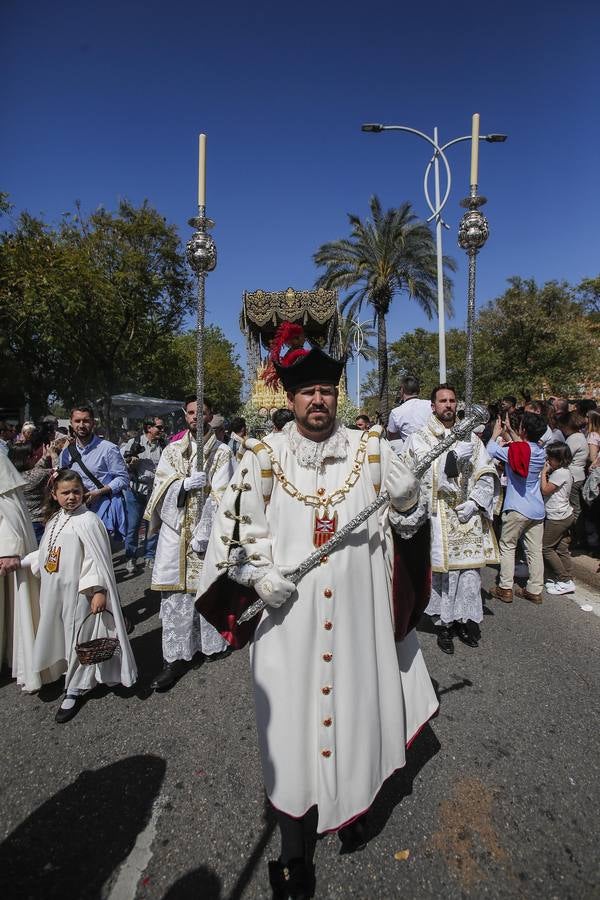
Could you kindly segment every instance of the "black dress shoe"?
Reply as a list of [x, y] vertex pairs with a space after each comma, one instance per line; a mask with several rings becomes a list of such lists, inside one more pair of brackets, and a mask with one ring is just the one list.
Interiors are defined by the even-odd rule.
[[447, 654], [454, 654], [454, 647], [451, 628], [447, 626], [442, 626], [438, 629], [437, 642], [440, 649]]
[[269, 879], [272, 890], [272, 900], [288, 900], [288, 898], [295, 898], [295, 900], [308, 900], [313, 896], [315, 887], [314, 866], [302, 858], [295, 858], [284, 864], [279, 860], [268, 862]]
[[208, 663], [215, 662], [226, 658], [232, 654], [233, 649], [230, 647], [225, 650], [221, 652], [213, 654], [205, 655], [204, 661]]
[[470, 647], [478, 647], [478, 642], [470, 632], [466, 623], [455, 623], [454, 628], [455, 633], [459, 640]]
[[172, 663], [166, 663], [163, 669], [159, 674], [152, 682], [150, 688], [158, 692], [163, 692], [168, 690], [179, 680], [186, 670], [187, 666], [184, 660], [177, 660]]
[[59, 724], [63, 724], [71, 720], [79, 711], [83, 703], [83, 697], [78, 695], [78, 696], [69, 698], [75, 700], [74, 704], [71, 708], [65, 709], [60, 706], [55, 715], [55, 722]]
[[366, 847], [368, 839], [367, 824], [367, 816], [365, 814], [350, 824], [338, 830], [338, 836], [342, 845], [340, 854], [344, 854], [356, 852], [362, 850]]

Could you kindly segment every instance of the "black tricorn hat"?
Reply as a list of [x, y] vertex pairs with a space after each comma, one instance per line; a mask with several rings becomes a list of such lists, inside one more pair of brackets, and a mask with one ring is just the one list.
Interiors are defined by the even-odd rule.
[[332, 384], [337, 386], [340, 380], [344, 365], [343, 360], [337, 360], [327, 354], [319, 348], [314, 348], [288, 366], [274, 363], [277, 374], [285, 390], [293, 392], [303, 387], [315, 384]]

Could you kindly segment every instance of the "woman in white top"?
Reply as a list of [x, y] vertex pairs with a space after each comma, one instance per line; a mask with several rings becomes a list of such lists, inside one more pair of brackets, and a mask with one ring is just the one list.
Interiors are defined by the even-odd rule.
[[549, 573], [545, 585], [546, 591], [551, 594], [574, 593], [575, 587], [572, 578], [572, 567], [569, 549], [570, 538], [569, 531], [575, 520], [573, 508], [570, 502], [570, 496], [573, 484], [573, 477], [569, 469], [573, 457], [568, 445], [560, 442], [553, 442], [546, 447], [547, 459], [541, 474], [541, 490], [544, 498], [546, 515], [543, 538], [543, 554], [544, 562]]

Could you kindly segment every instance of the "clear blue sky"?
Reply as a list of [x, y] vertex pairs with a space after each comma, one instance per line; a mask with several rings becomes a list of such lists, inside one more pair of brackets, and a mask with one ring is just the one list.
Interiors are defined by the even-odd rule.
[[[599, 55], [600, 8], [595, 0], [538, 3], [509, 0], [503, 4], [370, 2], [275, 3], [106, 0], [102, 3], [4, 0], [1, 16], [3, 75], [0, 87], [4, 128], [0, 190], [8, 191], [14, 206], [56, 221], [78, 198], [88, 212], [101, 205], [113, 210], [121, 196], [138, 204], [146, 198], [188, 238], [197, 195], [197, 134], [208, 133], [207, 212], [217, 222], [218, 269], [207, 279], [207, 317], [240, 344], [238, 319], [243, 289], [311, 288], [316, 274], [311, 255], [321, 243], [347, 235], [347, 212], [367, 215], [369, 195], [378, 193], [386, 207], [409, 199], [419, 215], [427, 215], [421, 184], [429, 150], [418, 138], [400, 134], [361, 134], [361, 122], [401, 123], [429, 132], [438, 125], [442, 141], [470, 132], [472, 112], [481, 113], [481, 132], [507, 132], [508, 142], [480, 147], [480, 189], [486, 196], [491, 235], [478, 260], [478, 305], [502, 293], [509, 275], [574, 281], [599, 273], [598, 240]], [[466, 257], [455, 243], [460, 199], [468, 193], [469, 145], [450, 149], [454, 188], [444, 216], [453, 229], [445, 234], [445, 251], [457, 258], [454, 325], [464, 324], [466, 300]], [[389, 317], [390, 339], [418, 326], [435, 328], [417, 308], [402, 299]]]

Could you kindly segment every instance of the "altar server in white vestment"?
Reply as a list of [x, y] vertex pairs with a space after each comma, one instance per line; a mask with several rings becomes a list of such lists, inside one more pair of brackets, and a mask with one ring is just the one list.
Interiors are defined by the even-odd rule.
[[[250, 446], [219, 506], [200, 581], [198, 606], [236, 647], [251, 637], [250, 651], [259, 744], [267, 794], [278, 813], [282, 841], [281, 857], [269, 865], [274, 896], [309, 896], [312, 869], [304, 841], [305, 815], [311, 809], [319, 832], [338, 831], [345, 847], [353, 850], [365, 839], [365, 815], [385, 779], [405, 764], [405, 749], [439, 706], [413, 628], [429, 596], [424, 585], [412, 615], [397, 605], [398, 591], [391, 588], [396, 549], [391, 523], [399, 527], [405, 510], [413, 507], [418, 497], [418, 482], [381, 438], [381, 429], [366, 431], [349, 430], [336, 420], [337, 388], [343, 364], [315, 348], [288, 366], [276, 365], [296, 420]], [[295, 586], [285, 575], [369, 504], [383, 488], [389, 490], [393, 503], [374, 515]], [[246, 626], [236, 627], [237, 614], [258, 595], [268, 604], [263, 613]], [[416, 596], [420, 588], [407, 584]]]
[[20, 559], [37, 548], [37, 543], [23, 493], [24, 480], [6, 456], [0, 453], [0, 663], [11, 667], [13, 676], [25, 692], [36, 692], [44, 681], [52, 680], [51, 673], [44, 673], [44, 678], [33, 668], [33, 651], [35, 635], [39, 620], [39, 583], [29, 570], [20, 568]]
[[[196, 441], [197, 417], [197, 404], [195, 395], [185, 399], [184, 410], [188, 430], [182, 438], [169, 444], [162, 453], [155, 475], [154, 487], [144, 517], [150, 521], [150, 533], [160, 529], [152, 578], [152, 589], [162, 593], [160, 616], [162, 623], [162, 644], [164, 667], [152, 683], [153, 689], [160, 692], [170, 689], [181, 676], [196, 653], [202, 653], [208, 662], [220, 659], [229, 652], [229, 645], [221, 636], [196, 610], [194, 606], [203, 559], [217, 506], [234, 472], [234, 458], [230, 449], [217, 439], [209, 424], [213, 411], [210, 401], [205, 400], [203, 414], [204, 442], [203, 470], [196, 469], [197, 447]], [[194, 548], [191, 544], [198, 513], [202, 488], [207, 488]]]
[[[54, 719], [59, 723], [66, 723], [79, 711], [85, 694], [99, 684], [132, 686], [137, 678], [137, 669], [127, 634], [114, 573], [108, 532], [99, 517], [83, 504], [84, 486], [78, 473], [70, 469], [61, 469], [51, 483], [51, 495], [48, 501], [49, 518], [39, 547], [21, 560], [22, 569], [29, 568], [40, 580], [40, 619], [33, 652], [33, 666], [38, 672], [53, 666], [57, 676], [65, 672], [65, 695]], [[118, 638], [119, 646], [109, 659], [90, 665], [82, 665], [76, 653], [76, 643], [107, 637]]]
[[[469, 441], [463, 441], [436, 459], [421, 481], [420, 504], [410, 520], [416, 527], [430, 516], [432, 548], [432, 579], [431, 600], [425, 612], [441, 619], [436, 642], [442, 651], [449, 654], [454, 652], [454, 634], [469, 647], [478, 647], [478, 626], [483, 618], [480, 569], [499, 562], [499, 551], [492, 525], [495, 505], [500, 489], [497, 472], [482, 442], [475, 433]], [[408, 437], [403, 449], [403, 459], [408, 464], [427, 453], [446, 436], [456, 422], [456, 392], [450, 384], [436, 386], [431, 396], [432, 415], [426, 427]], [[476, 623], [477, 629], [469, 626], [469, 622]]]

